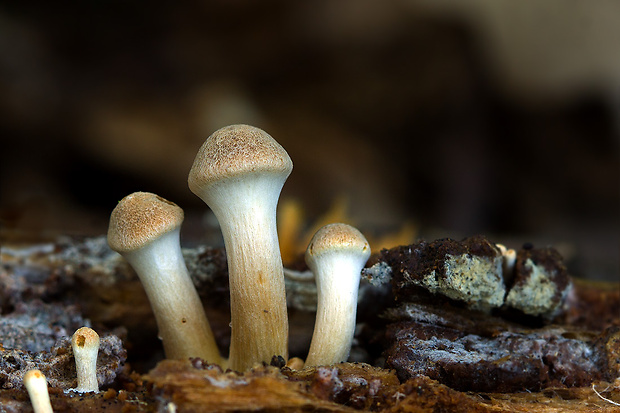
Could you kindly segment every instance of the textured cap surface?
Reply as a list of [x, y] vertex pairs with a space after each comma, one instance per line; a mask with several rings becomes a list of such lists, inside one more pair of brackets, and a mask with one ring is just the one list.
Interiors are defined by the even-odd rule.
[[205, 186], [222, 179], [241, 176], [245, 174], [262, 172], [280, 174], [288, 176], [292, 169], [292, 162], [288, 154], [281, 145], [276, 142], [269, 134], [258, 128], [247, 125], [232, 125], [220, 129], [213, 133], [203, 144], [196, 157], [188, 178], [189, 188], [195, 193]]
[[127, 196], [121, 200], [111, 214], [108, 232], [108, 245], [117, 252], [124, 252], [139, 249], [160, 236], [177, 228], [182, 224], [184, 217], [183, 210], [175, 204], [155, 194], [144, 192], [136, 192]]
[[88, 327], [81, 327], [73, 334], [71, 342], [75, 352], [75, 348], [87, 348], [98, 347], [100, 342], [99, 335], [92, 329]]
[[370, 256], [370, 247], [366, 239], [360, 231], [349, 225], [341, 223], [329, 224], [321, 228], [313, 237], [308, 247], [306, 254], [307, 258], [319, 256], [326, 253], [331, 253], [337, 251], [342, 252], [357, 253], [361, 256]]
[[27, 371], [24, 375], [23, 380], [26, 386], [27, 384], [33, 380], [37, 381], [41, 381], [45, 383], [45, 377], [41, 371], [37, 369]]

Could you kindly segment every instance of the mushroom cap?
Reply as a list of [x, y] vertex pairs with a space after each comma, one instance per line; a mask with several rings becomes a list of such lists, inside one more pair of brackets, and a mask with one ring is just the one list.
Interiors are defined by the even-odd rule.
[[108, 234], [108, 243], [111, 248], [119, 253], [133, 251], [141, 248], [159, 237], [180, 227], [184, 218], [183, 210], [175, 204], [157, 195], [146, 192], [135, 192], [122, 199], [111, 213]]
[[73, 348], [91, 348], [99, 346], [100, 339], [98, 334], [92, 329], [88, 327], [81, 327], [73, 334], [71, 342]]
[[240, 124], [228, 126], [215, 131], [202, 145], [197, 154], [188, 178], [189, 188], [196, 194], [206, 187], [225, 179], [235, 178], [249, 174], [270, 174], [283, 175], [286, 179], [292, 170], [292, 162], [288, 154], [282, 146], [263, 130], [252, 126]]
[[33, 369], [26, 372], [23, 377], [23, 382], [26, 384], [32, 381], [33, 380], [35, 381], [46, 382], [45, 376], [44, 375], [41, 371], [37, 369]]
[[345, 253], [359, 255], [360, 258], [367, 260], [370, 255], [370, 247], [367, 240], [359, 230], [347, 224], [339, 223], [335, 223], [326, 225], [317, 231], [310, 242], [306, 252], [306, 261], [309, 262], [327, 254], [339, 253]]

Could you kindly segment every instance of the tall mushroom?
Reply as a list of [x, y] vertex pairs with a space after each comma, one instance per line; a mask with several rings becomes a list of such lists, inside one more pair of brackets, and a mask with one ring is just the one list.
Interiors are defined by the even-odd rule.
[[200, 357], [211, 363], [221, 363], [219, 352], [201, 302], [189, 275], [180, 249], [180, 228], [184, 217], [183, 210], [175, 204], [151, 193], [136, 192], [122, 199], [111, 214], [108, 235], [108, 242], [111, 248], [121, 254], [131, 265], [139, 276], [151, 304], [167, 358], [176, 359], [185, 359], [191, 357]]
[[370, 247], [364, 236], [355, 228], [346, 224], [337, 223], [324, 226], [314, 235], [307, 249], [305, 257], [306, 263], [314, 274], [316, 279], [318, 298], [316, 320], [309, 353], [306, 362], [306, 366], [321, 365], [329, 365], [347, 360], [351, 348], [355, 330], [358, 291], [362, 270], [370, 255]]
[[274, 355], [288, 356], [288, 323], [284, 279], [276, 226], [276, 209], [279, 196], [284, 183], [292, 170], [292, 162], [286, 151], [269, 135], [261, 129], [246, 125], [231, 125], [215, 132], [204, 142], [197, 155], [188, 177], [189, 188], [210, 207], [220, 223], [226, 248], [230, 283], [232, 329], [229, 364], [232, 369], [245, 370], [260, 362], [269, 362]]

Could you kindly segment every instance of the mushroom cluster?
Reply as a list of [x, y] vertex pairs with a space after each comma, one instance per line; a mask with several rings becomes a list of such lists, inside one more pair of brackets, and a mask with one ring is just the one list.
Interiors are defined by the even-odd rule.
[[[288, 360], [288, 320], [284, 277], [276, 224], [276, 209], [281, 190], [293, 167], [289, 154], [270, 135], [258, 128], [246, 125], [232, 125], [214, 132], [199, 149], [188, 178], [189, 189], [205, 202], [218, 219], [223, 234], [228, 264], [231, 306], [231, 341], [228, 361], [221, 357], [199, 298], [188, 274], [180, 249], [179, 236], [183, 215], [182, 209], [175, 204], [151, 193], [137, 192], [125, 197], [112, 212], [108, 234], [108, 244], [129, 262], [140, 278], [151, 304], [167, 358], [178, 359], [200, 357], [209, 362], [241, 371], [262, 362], [269, 363], [275, 355]], [[369, 244], [360, 232], [347, 224], [330, 224], [319, 230], [308, 246], [306, 260], [316, 279], [318, 294], [317, 320], [306, 365], [330, 364], [347, 361], [354, 334], [357, 299], [361, 271], [370, 255]], [[291, 364], [300, 367], [303, 363], [291, 358]]]

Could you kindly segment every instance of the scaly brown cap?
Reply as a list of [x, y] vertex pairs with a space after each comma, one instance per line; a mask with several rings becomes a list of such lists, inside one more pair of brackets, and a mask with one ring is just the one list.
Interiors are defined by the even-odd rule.
[[203, 144], [196, 157], [188, 178], [189, 188], [195, 193], [200, 192], [202, 188], [222, 179], [237, 177], [252, 173], [268, 173], [281, 174], [288, 177], [292, 170], [292, 162], [288, 154], [281, 145], [276, 142], [269, 134], [258, 128], [247, 125], [232, 125], [220, 129], [213, 133]]
[[160, 236], [177, 228], [182, 224], [184, 217], [183, 210], [175, 204], [155, 194], [144, 192], [136, 192], [127, 196], [121, 200], [111, 214], [108, 232], [108, 245], [117, 252], [127, 252], [141, 248]]
[[80, 349], [84, 348], [88, 349], [96, 347], [98, 348], [100, 340], [99, 335], [92, 329], [88, 327], [81, 327], [73, 334], [72, 339], [72, 346], [75, 350], [76, 347]]
[[308, 247], [306, 254], [306, 259], [312, 259], [317, 257], [326, 253], [343, 252], [358, 253], [361, 257], [370, 255], [370, 247], [365, 237], [355, 228], [349, 225], [341, 223], [329, 224], [319, 229], [313, 237]]

